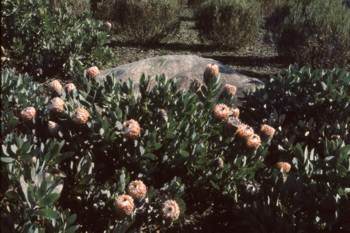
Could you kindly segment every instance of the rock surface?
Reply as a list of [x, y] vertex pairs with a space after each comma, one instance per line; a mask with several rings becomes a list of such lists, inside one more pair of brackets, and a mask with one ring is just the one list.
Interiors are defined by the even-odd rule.
[[254, 90], [258, 87], [263, 86], [263, 82], [257, 79], [246, 76], [237, 72], [232, 68], [217, 61], [212, 59], [200, 57], [195, 55], [167, 55], [163, 56], [158, 56], [123, 65], [102, 71], [100, 75], [96, 78], [102, 79], [108, 75], [112, 75], [122, 81], [127, 81], [129, 78], [137, 85], [142, 74], [153, 77], [163, 74], [170, 79], [177, 79], [179, 84], [179, 88], [186, 91], [190, 86], [191, 82], [196, 80], [203, 84], [203, 74], [207, 64], [211, 63], [214, 64], [218, 64], [220, 72], [220, 79], [223, 84], [231, 84], [236, 86], [240, 96], [245, 91], [249, 91]]

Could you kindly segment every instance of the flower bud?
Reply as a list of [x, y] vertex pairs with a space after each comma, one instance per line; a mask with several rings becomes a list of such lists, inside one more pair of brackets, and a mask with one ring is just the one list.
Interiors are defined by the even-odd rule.
[[215, 162], [216, 167], [220, 169], [224, 168], [224, 162], [222, 158], [217, 158], [216, 157]]
[[242, 123], [243, 124], [239, 124], [237, 128], [236, 133], [235, 133], [237, 137], [242, 139], [246, 139], [253, 135], [254, 135], [254, 129], [247, 125]]
[[59, 129], [59, 125], [55, 122], [51, 121], [48, 121], [48, 130], [51, 135], [56, 135]]
[[229, 84], [225, 84], [224, 86], [224, 90], [223, 88], [225, 94], [230, 97], [231, 97], [235, 96], [237, 91], [237, 87], [233, 85]]
[[162, 120], [166, 122], [168, 121], [168, 115], [166, 110], [164, 109], [159, 109], [158, 112], [159, 115]]
[[53, 100], [52, 98], [48, 107], [49, 111], [56, 113], [60, 113], [64, 112], [65, 102], [59, 97], [54, 97]]
[[271, 140], [272, 139], [274, 135], [276, 130], [272, 127], [266, 124], [262, 124], [260, 130], [263, 137], [269, 139], [267, 140]]
[[65, 90], [67, 94], [71, 94], [76, 90], [76, 86], [72, 83], [67, 83], [65, 86]]
[[139, 136], [140, 138], [141, 130], [139, 123], [133, 119], [131, 119], [123, 123], [123, 132], [125, 137], [129, 139], [137, 139]]
[[218, 81], [219, 77], [219, 68], [217, 64], [208, 64], [204, 72], [204, 83], [207, 85], [214, 82]]
[[20, 115], [22, 120], [25, 121], [32, 121], [36, 116], [36, 111], [34, 107], [27, 107], [21, 111]]
[[133, 180], [128, 186], [128, 194], [133, 198], [137, 200], [140, 200], [145, 198], [147, 193], [147, 188], [145, 184], [140, 180]]
[[86, 70], [86, 72], [87, 76], [91, 78], [93, 78], [97, 77], [100, 73], [100, 71], [97, 66], [93, 66], [89, 68]]
[[214, 117], [219, 120], [223, 120], [221, 121], [227, 120], [231, 112], [229, 107], [224, 104], [218, 104], [214, 106], [213, 111]]
[[246, 145], [249, 150], [253, 150], [254, 151], [258, 149], [261, 145], [261, 141], [260, 137], [256, 134], [251, 135], [249, 138], [246, 139]]
[[132, 214], [134, 210], [134, 201], [132, 197], [128, 195], [124, 194], [125, 195], [120, 195], [116, 198], [115, 202], [115, 206], [117, 210], [118, 213], [124, 216], [128, 216]]
[[78, 124], [82, 125], [87, 123], [90, 116], [89, 112], [84, 108], [82, 107], [78, 107], [75, 111], [75, 112], [72, 119], [76, 124]]
[[55, 80], [51, 81], [48, 85], [51, 91], [56, 94], [58, 95], [62, 95], [63, 92], [63, 88], [59, 80]]
[[112, 28], [112, 23], [108, 21], [107, 20], [104, 24], [105, 27], [109, 32]]
[[231, 108], [230, 111], [232, 116], [236, 118], [239, 118], [240, 112], [241, 111], [237, 108]]
[[174, 221], [178, 219], [180, 214], [180, 210], [179, 206], [175, 200], [168, 200], [163, 203], [162, 212], [163, 218], [167, 220]]
[[285, 173], [289, 173], [291, 169], [291, 164], [287, 162], [277, 162], [274, 166], [282, 172]]

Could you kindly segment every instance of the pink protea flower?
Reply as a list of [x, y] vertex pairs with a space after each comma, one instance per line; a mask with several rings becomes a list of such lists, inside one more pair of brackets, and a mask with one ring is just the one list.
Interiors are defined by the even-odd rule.
[[56, 122], [52, 121], [48, 121], [48, 130], [51, 135], [54, 135], [58, 132], [59, 126]]
[[274, 166], [282, 172], [285, 173], [289, 173], [291, 169], [291, 164], [287, 162], [277, 162]]
[[254, 129], [247, 125], [242, 123], [243, 124], [239, 124], [235, 133], [237, 137], [241, 138], [242, 139], [246, 139], [253, 135], [254, 135]]
[[128, 186], [128, 194], [135, 199], [140, 200], [145, 198], [147, 193], [147, 188], [145, 184], [140, 180], [133, 180]]
[[36, 111], [34, 107], [27, 107], [25, 108], [21, 111], [20, 116], [23, 121], [29, 121], [33, 120], [36, 116]]
[[232, 116], [236, 118], [239, 118], [240, 112], [241, 111], [237, 108], [231, 108], [230, 111]]
[[76, 86], [72, 83], [67, 83], [64, 87], [66, 91], [67, 94], [71, 94], [72, 93], [76, 90]]
[[128, 216], [132, 214], [134, 210], [134, 201], [132, 197], [128, 195], [124, 194], [125, 195], [119, 195], [115, 200], [115, 205], [118, 213], [122, 215], [126, 215]]
[[51, 91], [58, 95], [62, 95], [63, 91], [63, 88], [59, 80], [54, 80], [52, 81], [48, 84], [48, 85]]
[[204, 77], [204, 82], [207, 84], [211, 83], [213, 81], [217, 81], [217, 80], [219, 77], [219, 66], [216, 64], [208, 64], [205, 69], [203, 79]]
[[87, 76], [91, 78], [94, 78], [100, 74], [100, 71], [97, 66], [93, 66], [89, 68], [86, 70], [86, 72]]
[[129, 120], [124, 122], [123, 125], [123, 130], [125, 137], [127, 137], [129, 139], [137, 139], [139, 136], [140, 138], [141, 130], [139, 123], [133, 119], [131, 119]]
[[233, 85], [229, 84], [225, 84], [224, 87], [224, 93], [229, 96], [235, 96], [237, 91], [237, 87]]
[[262, 135], [270, 140], [272, 139], [274, 135], [276, 130], [272, 127], [266, 124], [262, 124], [260, 130]]
[[214, 106], [213, 111], [214, 117], [219, 120], [227, 120], [231, 113], [230, 109], [227, 105], [223, 104], [218, 104]]
[[167, 220], [174, 221], [178, 219], [180, 214], [180, 210], [179, 206], [175, 200], [168, 200], [163, 203], [162, 211], [163, 217], [163, 218]]
[[51, 112], [60, 113], [64, 112], [65, 103], [64, 100], [63, 100], [59, 97], [53, 97], [55, 98], [51, 99], [50, 103], [48, 107], [48, 108]]
[[74, 116], [73, 114], [73, 119], [71, 120], [77, 124], [78, 124], [82, 125], [87, 123], [90, 116], [89, 112], [84, 108], [82, 107], [78, 107], [75, 111]]
[[256, 134], [254, 134], [252, 135], [246, 139], [246, 147], [251, 150], [255, 150], [254, 151], [258, 149], [261, 145], [261, 140], [259, 136]]

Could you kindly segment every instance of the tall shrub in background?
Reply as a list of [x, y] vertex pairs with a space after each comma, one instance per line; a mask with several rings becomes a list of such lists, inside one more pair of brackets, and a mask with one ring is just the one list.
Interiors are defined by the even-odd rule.
[[171, 34], [176, 33], [179, 27], [179, 21], [178, 14], [181, 6], [179, 0], [117, 0], [115, 1], [102, 1], [99, 5], [99, 12], [98, 17], [103, 18], [107, 18], [115, 22], [114, 28], [115, 28], [119, 36], [124, 41], [142, 43], [157, 43]]
[[91, 18], [89, 13], [81, 12], [76, 10], [77, 6], [64, 1], [58, 1], [54, 4], [48, 0], [20, 1], [12, 1], [4, 0], [2, 4], [1, 37], [2, 43], [10, 59], [8, 63], [20, 70], [28, 72], [35, 75], [44, 76], [59, 76], [62, 78], [75, 76], [87, 66], [96, 65], [102, 66], [113, 61], [111, 51], [106, 45], [108, 42], [108, 35], [103, 29], [102, 25]]
[[258, 0], [259, 3], [260, 1], [263, 16], [268, 17], [272, 15], [270, 14], [273, 14], [275, 10], [285, 4], [288, 0]]
[[203, 39], [209, 40], [210, 43], [216, 45], [235, 49], [239, 49], [254, 42], [258, 34], [261, 20], [260, 11], [260, 4], [255, 0], [246, 0], [242, 1], [236, 0], [213, 0], [202, 3], [196, 13], [197, 26], [200, 31], [200, 34]]
[[310, 65], [321, 68], [331, 68], [335, 66], [345, 67], [346, 65], [349, 69], [350, 59], [350, 12], [343, 2], [339, 0], [330, 1], [318, 0], [299, 0], [295, 1], [290, 1], [281, 9], [279, 9], [280, 13], [276, 13], [282, 17], [272, 18], [273, 21], [280, 21], [274, 23], [273, 31], [274, 31], [279, 53], [293, 58], [297, 63]]

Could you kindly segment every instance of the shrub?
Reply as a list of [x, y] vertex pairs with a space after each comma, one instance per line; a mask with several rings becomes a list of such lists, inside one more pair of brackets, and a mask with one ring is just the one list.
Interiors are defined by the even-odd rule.
[[[178, 12], [180, 8], [179, 0], [148, 0], [144, 1], [136, 0], [119, 0], [112, 3], [106, 3], [105, 8], [110, 8], [109, 18], [115, 21], [116, 25], [114, 25], [119, 37], [126, 41], [140, 43], [158, 43], [167, 36], [177, 31], [180, 23], [178, 16]], [[106, 14], [106, 10], [101, 10], [101, 18]]]
[[207, 0], [188, 0], [188, 6], [189, 6], [194, 8], [199, 6], [204, 2]]
[[260, 6], [258, 2], [254, 0], [236, 1], [238, 0], [222, 0], [218, 1], [205, 1], [198, 9], [196, 14], [197, 26], [200, 31], [201, 37], [210, 41], [210, 43], [221, 46], [236, 49], [241, 48], [253, 42], [256, 38], [258, 34], [261, 19], [260, 14]]
[[[138, 94], [132, 90], [136, 87], [130, 83], [121, 83], [110, 77], [101, 82], [81, 80], [81, 90], [72, 95], [63, 93], [61, 97], [64, 102], [64, 112], [50, 112], [50, 99], [42, 87], [34, 86], [31, 95], [39, 95], [43, 97], [28, 103], [26, 97], [30, 93], [24, 88], [20, 88], [23, 97], [18, 98], [15, 91], [16, 86], [30, 86], [29, 77], [17, 76], [11, 71], [5, 70], [2, 74], [4, 85], [2, 91], [2, 100], [9, 109], [2, 116], [2, 125], [6, 127], [2, 130], [3, 142], [2, 161], [8, 164], [1, 170], [7, 185], [4, 191], [5, 200], [11, 201], [11, 209], [16, 209], [17, 213], [34, 211], [35, 201], [44, 198], [44, 193], [33, 194], [37, 198], [29, 205], [25, 204], [18, 210], [15, 203], [23, 200], [18, 197], [7, 196], [12, 187], [25, 196], [26, 192], [19, 184], [23, 182], [27, 183], [36, 177], [22, 176], [21, 166], [29, 170], [38, 167], [48, 175], [61, 174], [58, 183], [63, 185], [62, 192], [55, 194], [55, 202], [50, 203], [51, 213], [69, 210], [78, 216], [77, 223], [82, 225], [82, 231], [96, 232], [121, 227], [135, 227], [139, 224], [162, 224], [158, 214], [161, 210], [166, 219], [172, 219], [181, 222], [185, 212], [185, 203], [208, 206], [223, 190], [227, 195], [233, 193], [237, 184], [253, 178], [255, 171], [263, 166], [264, 143], [256, 152], [246, 147], [245, 142], [234, 137], [234, 127], [226, 132], [226, 122], [216, 119], [211, 111], [216, 103], [214, 97], [220, 88], [213, 82], [214, 88], [202, 89], [201, 97], [194, 93], [177, 92], [176, 82], [158, 76], [156, 87], [148, 91], [149, 79], [142, 78]], [[116, 222], [118, 216], [115, 212], [114, 199], [127, 191], [126, 186], [132, 180], [141, 180], [147, 185], [147, 202], [134, 200], [127, 209], [119, 205], [123, 213], [132, 214], [130, 219], [123, 218]], [[37, 114], [32, 121], [22, 121], [17, 112], [29, 105], [35, 107]], [[44, 217], [42, 221], [24, 218], [31, 227], [47, 227], [50, 221]], [[75, 119], [77, 116], [76, 109], [85, 109], [87, 121], [77, 124]], [[2, 214], [13, 222], [20, 223], [21, 219], [7, 211]], [[162, 203], [172, 203], [175, 212], [169, 214]], [[219, 101], [233, 104], [234, 97], [223, 97]], [[38, 179], [36, 184], [39, 190], [46, 180]], [[34, 155], [36, 159], [36, 165], [31, 164]], [[57, 215], [53, 213], [49, 218], [56, 219]], [[23, 230], [20, 225], [13, 230]], [[46, 207], [39, 205], [39, 211]], [[258, 141], [255, 150], [261, 145]], [[134, 208], [138, 209], [137, 214], [133, 212]], [[57, 126], [58, 130], [51, 130]], [[218, 163], [219, 159], [225, 162]]]
[[[350, 144], [350, 73], [343, 70], [336, 69], [328, 71], [308, 68], [299, 69], [291, 67], [277, 76], [271, 78], [266, 84], [265, 88], [252, 93], [246, 97], [246, 104], [242, 106], [242, 116], [249, 122], [250, 117], [253, 121], [255, 115], [260, 117], [276, 128], [282, 127], [274, 141], [274, 142], [279, 143], [285, 142], [289, 145], [300, 143], [322, 150], [324, 145], [324, 137], [329, 139], [338, 137]], [[253, 110], [254, 114], [250, 114]]]
[[[2, 126], [11, 127], [2, 132], [0, 226], [9, 228], [13, 231], [24, 231], [28, 229], [56, 232], [72, 231], [91, 232], [138, 230], [145, 227], [149, 229], [160, 228], [162, 232], [181, 231], [186, 215], [212, 208], [210, 215], [213, 219], [220, 214], [226, 215], [226, 219], [220, 219], [215, 226], [221, 232], [246, 229], [244, 223], [262, 224], [260, 228], [267, 232], [277, 228], [292, 226], [291, 231], [298, 229], [317, 231], [326, 228], [335, 231], [346, 222], [348, 193], [345, 187], [350, 174], [348, 170], [350, 147], [341, 140], [327, 141], [323, 154], [301, 145], [294, 145], [286, 150], [275, 162], [289, 163], [291, 168], [279, 171], [266, 163], [270, 140], [266, 140], [263, 133], [259, 133], [261, 138], [234, 116], [232, 107], [236, 106], [236, 96], [217, 95], [221, 88], [217, 81], [215, 67], [207, 66], [207, 84], [195, 92], [178, 91], [176, 81], [167, 79], [163, 76], [157, 77], [155, 87], [150, 90], [150, 78], [142, 77], [138, 86], [131, 83], [121, 83], [111, 76], [102, 81], [81, 77], [79, 89], [71, 94], [62, 92], [61, 98], [64, 102], [64, 112], [48, 111], [50, 100], [54, 95], [42, 85], [34, 85], [31, 95], [39, 98], [26, 99], [31, 81], [31, 77], [14, 74], [10, 69], [2, 71], [2, 105], [9, 108], [1, 117]], [[37, 115], [31, 121], [22, 121], [17, 112], [30, 105], [35, 107]], [[251, 122], [257, 132], [260, 116], [254, 113], [255, 119]], [[237, 214], [233, 218], [228, 218], [233, 212]], [[254, 218], [254, 213], [259, 213], [259, 218]], [[328, 201], [330, 205], [325, 206], [321, 204]]]
[[258, 2], [260, 2], [263, 15], [267, 17], [271, 16], [276, 10], [277, 9], [282, 6], [285, 5], [288, 0], [258, 0]]
[[2, 15], [1, 28], [2, 44], [9, 53], [10, 65], [34, 75], [47, 76], [74, 77], [87, 66], [96, 65], [103, 65], [112, 62], [112, 54], [110, 49], [105, 45], [108, 41], [108, 35], [102, 29], [99, 23], [90, 19], [89, 13], [76, 14], [69, 5], [65, 4], [58, 8], [53, 7], [51, 8], [48, 0], [37, 0], [33, 1], [4, 1], [2, 4], [3, 8]]
[[281, 54], [292, 57], [298, 63], [311, 65], [317, 67], [331, 68], [335, 66], [347, 66], [350, 62], [350, 12], [341, 1], [304, 0], [303, 0], [290, 1], [287, 6], [287, 10], [284, 10], [285, 17], [281, 19], [281, 23], [276, 26], [275, 33], [275, 38], [277, 42], [278, 49]]
[[287, 232], [291, 233], [296, 232], [341, 232], [350, 227], [347, 217], [350, 214], [349, 209], [349, 191], [346, 184], [350, 176], [349, 167], [350, 145], [345, 144], [340, 140], [330, 140], [324, 139], [327, 146], [319, 153], [309, 147], [298, 144], [286, 151], [280, 152], [280, 160], [289, 162], [292, 168], [289, 173], [281, 173], [276, 169], [271, 173], [266, 170], [257, 175], [257, 182], [250, 185], [251, 190], [257, 192], [253, 198], [248, 195], [237, 201], [238, 205], [244, 207], [243, 215], [247, 216], [246, 221], [240, 224], [241, 229], [249, 228], [249, 232]]

